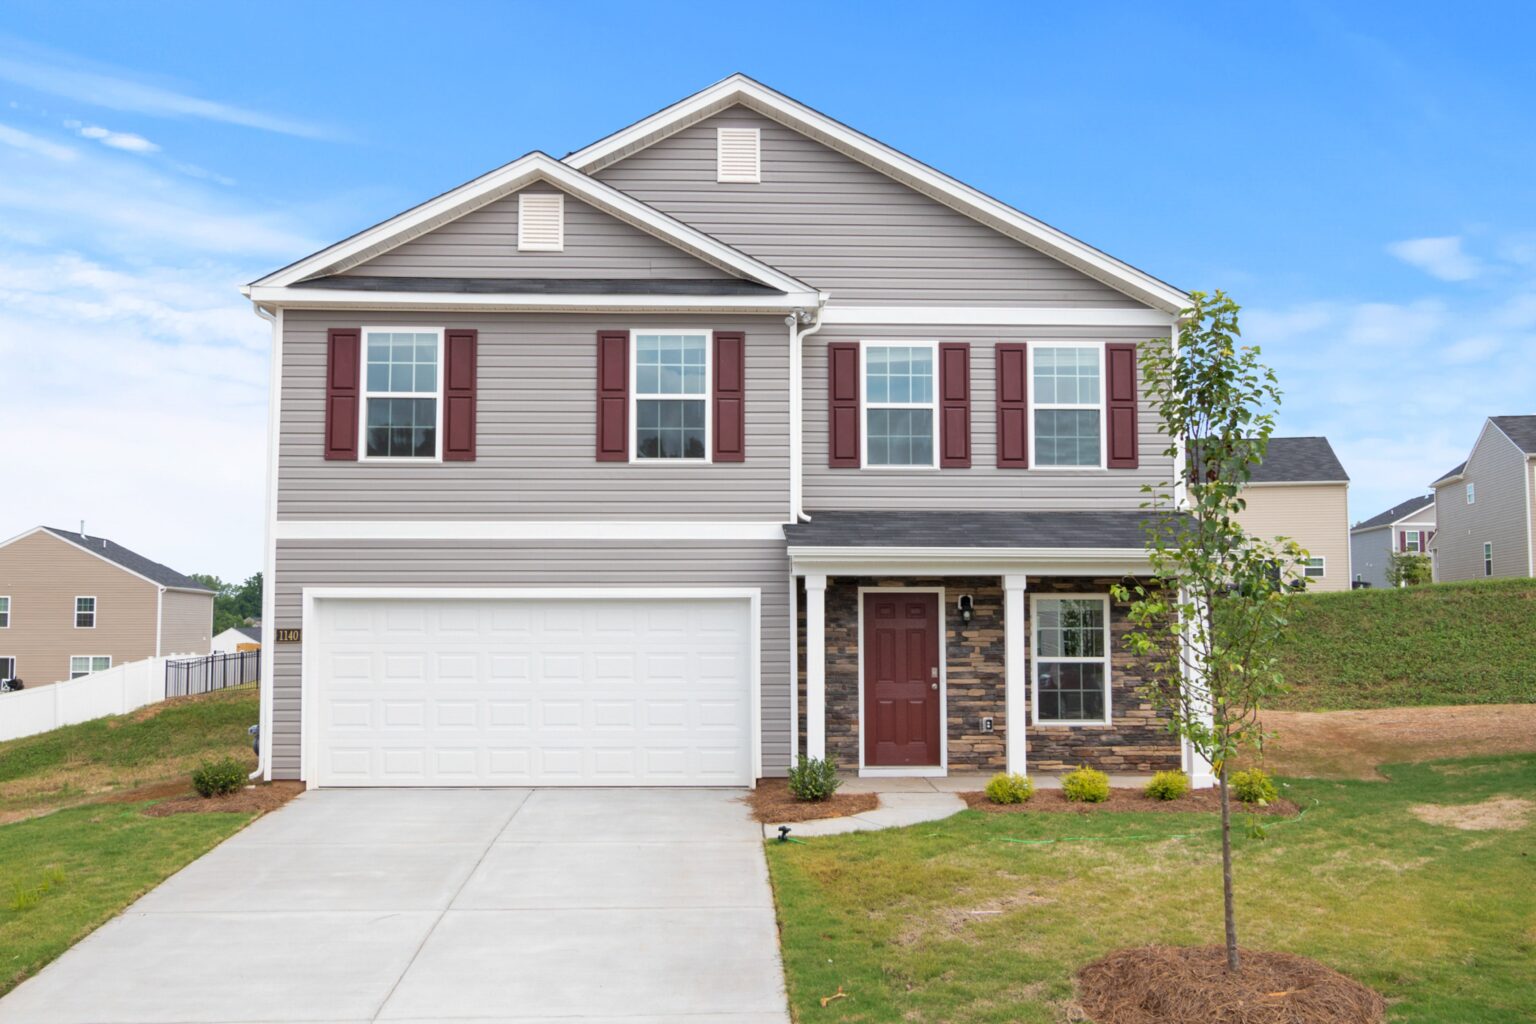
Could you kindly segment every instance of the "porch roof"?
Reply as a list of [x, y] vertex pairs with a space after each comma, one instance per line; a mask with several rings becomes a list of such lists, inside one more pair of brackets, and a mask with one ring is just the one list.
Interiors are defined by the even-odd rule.
[[783, 531], [791, 548], [885, 548], [1024, 549], [1142, 549], [1146, 540], [1145, 525], [1158, 517], [1144, 511], [814, 511], [810, 522], [786, 524]]

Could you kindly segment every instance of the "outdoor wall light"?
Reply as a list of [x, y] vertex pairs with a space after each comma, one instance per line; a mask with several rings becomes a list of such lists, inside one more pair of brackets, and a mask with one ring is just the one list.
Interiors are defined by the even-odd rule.
[[971, 595], [963, 595], [958, 599], [957, 606], [961, 619], [964, 624], [969, 624], [972, 620], [974, 612], [974, 602]]

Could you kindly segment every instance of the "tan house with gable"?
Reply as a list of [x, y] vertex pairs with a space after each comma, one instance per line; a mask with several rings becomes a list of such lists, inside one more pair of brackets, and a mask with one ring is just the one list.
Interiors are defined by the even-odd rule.
[[0, 544], [0, 679], [21, 679], [28, 687], [66, 680], [128, 662], [171, 653], [205, 654], [211, 645], [214, 592], [193, 579], [104, 538], [48, 527], [38, 527]]
[[1310, 591], [1341, 591], [1350, 589], [1352, 576], [1348, 507], [1348, 475], [1325, 437], [1271, 437], [1265, 458], [1255, 467], [1249, 484], [1243, 495], [1248, 505], [1239, 519], [1247, 533], [1271, 541], [1280, 536], [1296, 541], [1310, 556], [1305, 572]]

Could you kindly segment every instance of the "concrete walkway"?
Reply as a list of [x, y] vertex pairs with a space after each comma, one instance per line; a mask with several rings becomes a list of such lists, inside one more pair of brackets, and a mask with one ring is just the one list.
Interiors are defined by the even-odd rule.
[[12, 1024], [237, 1024], [241, 1022], [480, 1022], [635, 1024], [785, 1024], [788, 1020], [774, 915], [759, 832], [736, 790], [373, 790], [312, 792], [257, 822], [173, 877], [0, 1001], [0, 1020]]

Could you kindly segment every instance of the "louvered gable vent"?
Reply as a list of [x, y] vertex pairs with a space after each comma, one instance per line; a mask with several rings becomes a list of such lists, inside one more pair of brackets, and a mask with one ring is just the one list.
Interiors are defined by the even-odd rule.
[[521, 193], [519, 197], [518, 236], [518, 251], [563, 251], [563, 195], [559, 193]]
[[717, 131], [717, 181], [722, 182], [756, 183], [760, 181], [760, 134], [758, 128], [720, 127]]

